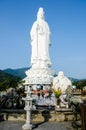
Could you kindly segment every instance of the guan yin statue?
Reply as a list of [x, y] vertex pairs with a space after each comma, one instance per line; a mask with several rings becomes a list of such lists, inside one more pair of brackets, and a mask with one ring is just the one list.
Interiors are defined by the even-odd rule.
[[50, 69], [51, 63], [50, 57], [49, 55], [50, 39], [50, 30], [48, 24], [45, 20], [44, 16], [44, 12], [43, 8], [39, 8], [37, 15], [37, 19], [33, 24], [30, 32], [31, 42], [32, 51], [31, 52], [31, 68], [27, 71], [26, 72], [27, 78], [26, 76], [25, 80], [29, 85], [30, 83], [35, 90], [36, 85], [43, 85], [45, 86], [50, 85], [53, 79], [53, 75], [54, 75], [53, 71]]
[[50, 38], [50, 30], [48, 25], [44, 18], [44, 13], [43, 8], [39, 8], [39, 10], [37, 14], [37, 19], [34, 23], [33, 25], [30, 33], [31, 37], [31, 43], [32, 49], [31, 62], [32, 68], [45, 68], [50, 66], [51, 64], [49, 54]]

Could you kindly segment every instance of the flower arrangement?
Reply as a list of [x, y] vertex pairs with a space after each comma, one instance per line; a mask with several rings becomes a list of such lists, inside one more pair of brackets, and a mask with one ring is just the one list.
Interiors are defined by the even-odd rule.
[[60, 98], [59, 97], [62, 93], [60, 86], [59, 88], [53, 90], [54, 93], [56, 98]]

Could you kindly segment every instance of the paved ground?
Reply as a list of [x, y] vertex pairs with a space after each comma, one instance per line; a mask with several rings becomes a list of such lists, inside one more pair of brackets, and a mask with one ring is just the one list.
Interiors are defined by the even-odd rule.
[[[71, 122], [46, 122], [44, 123], [34, 123], [36, 124], [36, 128], [32, 129], [35, 130], [74, 130], [71, 125]], [[18, 121], [20, 122], [16, 121], [2, 121], [4, 122], [0, 122], [0, 130], [22, 130], [22, 125], [26, 122]]]

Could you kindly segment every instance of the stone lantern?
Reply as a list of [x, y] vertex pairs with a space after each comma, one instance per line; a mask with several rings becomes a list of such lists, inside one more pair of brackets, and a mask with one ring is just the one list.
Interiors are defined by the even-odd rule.
[[25, 88], [26, 97], [22, 99], [25, 101], [25, 106], [24, 110], [26, 111], [26, 122], [22, 127], [23, 130], [31, 130], [32, 129], [31, 118], [32, 102], [33, 98], [32, 100], [32, 92], [30, 86], [26, 85]]

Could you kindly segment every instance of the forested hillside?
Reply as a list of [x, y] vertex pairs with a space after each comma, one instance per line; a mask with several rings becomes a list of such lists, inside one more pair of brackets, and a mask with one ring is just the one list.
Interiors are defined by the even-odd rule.
[[7, 73], [1, 70], [0, 71], [0, 91], [5, 90], [8, 88], [12, 87], [16, 88], [18, 84], [19, 81], [21, 80], [20, 77], [11, 75], [12, 74], [7, 74]]

